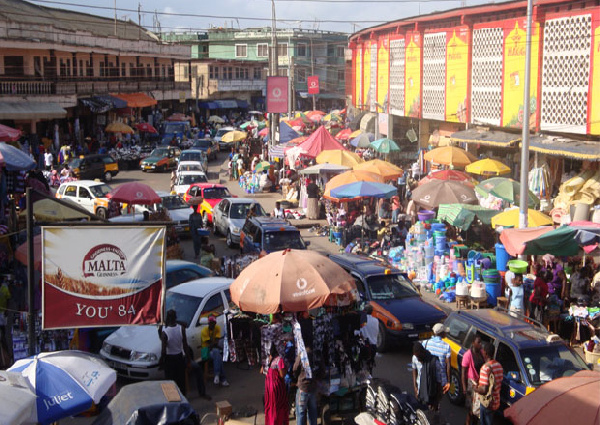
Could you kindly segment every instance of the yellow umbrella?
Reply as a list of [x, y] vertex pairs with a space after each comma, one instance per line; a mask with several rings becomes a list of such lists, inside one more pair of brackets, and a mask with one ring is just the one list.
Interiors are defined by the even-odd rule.
[[364, 132], [360, 129], [355, 131], [350, 134], [349, 139], [352, 139], [358, 136]]
[[438, 164], [449, 165], [456, 167], [464, 168], [465, 166], [477, 161], [477, 158], [463, 149], [452, 146], [439, 147], [428, 152], [424, 155], [424, 159]]
[[228, 143], [238, 142], [243, 140], [247, 138], [247, 134], [246, 132], [234, 130], [224, 134], [221, 140], [224, 142], [230, 142]]
[[[343, 185], [359, 181], [366, 181], [371, 182], [384, 183], [383, 177], [378, 174], [372, 172], [360, 170], [349, 170], [338, 175], [332, 178], [325, 186], [324, 197], [330, 198], [330, 192], [331, 190]], [[340, 199], [334, 198], [336, 201]]]
[[350, 151], [346, 151], [339, 149], [334, 150], [325, 150], [318, 154], [315, 161], [319, 164], [326, 163], [334, 164], [346, 166], [352, 168], [364, 161], [355, 153]]
[[511, 169], [507, 166], [501, 162], [490, 158], [488, 158], [481, 160], [477, 161], [470, 164], [465, 167], [465, 171], [473, 174], [482, 175], [488, 175], [497, 176], [510, 173]]
[[[519, 228], [519, 209], [514, 207], [513, 209], [507, 210], [491, 218], [491, 223], [493, 228], [499, 226]], [[553, 221], [552, 218], [541, 212], [533, 209], [528, 209], [528, 227], [536, 227], [549, 225], [553, 225]]]
[[118, 133], [133, 134], [134, 130], [129, 126], [121, 122], [111, 122], [105, 129], [106, 132]]
[[378, 174], [383, 177], [385, 181], [397, 179], [403, 175], [403, 170], [387, 161], [382, 160], [378, 159], [374, 159], [355, 166], [354, 169], [357, 170], [369, 171]]
[[331, 120], [338, 121], [342, 121], [342, 117], [340, 115], [332, 113], [326, 114], [328, 115], [323, 116], [322, 120], [326, 122], [333, 121]]

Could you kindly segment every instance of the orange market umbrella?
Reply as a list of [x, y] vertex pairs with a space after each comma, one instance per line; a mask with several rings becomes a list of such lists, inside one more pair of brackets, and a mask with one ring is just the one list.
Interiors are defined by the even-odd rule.
[[273, 314], [281, 311], [292, 312], [306, 311], [326, 305], [347, 305], [356, 299], [356, 285], [354, 279], [338, 265], [323, 255], [311, 250], [287, 249], [283, 251], [277, 251], [257, 260], [246, 267], [230, 286], [230, 291], [233, 302], [243, 311], [264, 314]]
[[473, 162], [478, 161], [476, 157], [463, 149], [452, 146], [439, 147], [428, 152], [424, 155], [424, 159], [438, 164], [449, 165], [456, 167], [463, 168]]
[[469, 185], [470, 187], [474, 187], [475, 185], [473, 178], [467, 174], [461, 171], [457, 170], [441, 170], [432, 172], [428, 175], [419, 181], [418, 186], [429, 182], [433, 180], [450, 180], [457, 181], [461, 183]]
[[554, 379], [542, 385], [534, 391], [516, 402], [504, 412], [504, 416], [509, 419], [515, 425], [532, 425], [565, 424], [573, 423], [580, 424], [598, 424], [600, 420], [600, 373], [595, 371], [582, 370], [570, 376], [566, 376]]
[[356, 170], [360, 170], [373, 172], [382, 176], [386, 181], [391, 180], [397, 179], [403, 175], [403, 170], [389, 162], [377, 159], [359, 164], [353, 168]]
[[[380, 183], [384, 183], [383, 177], [378, 174], [372, 172], [360, 170], [349, 170], [338, 175], [332, 178], [325, 186], [324, 197], [331, 199], [330, 193], [332, 189], [334, 189], [340, 186], [359, 181], [375, 182]], [[335, 200], [339, 200], [337, 197]]]
[[134, 133], [134, 130], [129, 126], [121, 122], [111, 122], [105, 129], [106, 132], [132, 134]]
[[358, 165], [363, 162], [362, 158], [355, 153], [350, 151], [346, 151], [338, 149], [332, 150], [325, 150], [319, 153], [316, 158], [316, 162], [319, 164], [326, 163], [341, 165], [350, 167], [354, 167]]

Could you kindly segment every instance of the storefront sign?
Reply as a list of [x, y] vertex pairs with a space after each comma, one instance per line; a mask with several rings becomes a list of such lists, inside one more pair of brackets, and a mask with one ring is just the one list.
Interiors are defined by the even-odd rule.
[[43, 227], [42, 232], [42, 329], [50, 329], [150, 324], [162, 322], [164, 284], [164, 264], [166, 240], [166, 230], [163, 226], [133, 227], [83, 227]]
[[319, 77], [317, 76], [308, 76], [307, 79], [308, 93], [312, 95], [313, 94], [319, 94]]
[[407, 35], [405, 82], [405, 113], [410, 117], [420, 117], [421, 109], [421, 35], [417, 32], [408, 32]]
[[288, 111], [288, 77], [271, 76], [267, 78], [267, 113], [284, 113]]

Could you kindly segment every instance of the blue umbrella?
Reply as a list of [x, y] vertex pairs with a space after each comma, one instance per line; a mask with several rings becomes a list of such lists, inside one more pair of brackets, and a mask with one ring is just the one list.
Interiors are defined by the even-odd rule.
[[36, 167], [36, 162], [27, 155], [27, 154], [11, 145], [4, 142], [0, 142], [0, 162], [3, 162], [8, 171], [20, 171], [31, 170]]
[[89, 409], [93, 403], [98, 403], [116, 381], [116, 372], [99, 359], [83, 352], [66, 350], [56, 352], [42, 353], [35, 356], [17, 361], [8, 371], [20, 373], [37, 396], [36, 401], [35, 417], [31, 418], [31, 422], [38, 422], [45, 425], [73, 415], [81, 413]]
[[369, 147], [371, 143], [374, 139], [374, 135], [371, 133], [362, 133], [350, 141], [351, 145], [356, 147], [365, 148]]
[[332, 189], [330, 193], [332, 197], [340, 199], [365, 197], [384, 198], [389, 198], [393, 196], [398, 192], [396, 186], [374, 182], [358, 181], [340, 186], [334, 189]]

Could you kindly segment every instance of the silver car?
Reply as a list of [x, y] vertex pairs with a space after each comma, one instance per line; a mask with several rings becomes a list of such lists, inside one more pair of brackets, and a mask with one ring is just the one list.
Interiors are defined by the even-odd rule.
[[253, 216], [265, 216], [266, 214], [263, 208], [255, 199], [247, 198], [224, 198], [213, 208], [213, 230], [215, 234], [221, 234], [226, 236], [226, 243], [230, 248], [240, 243], [240, 232], [245, 222], [249, 209], [254, 208]]

